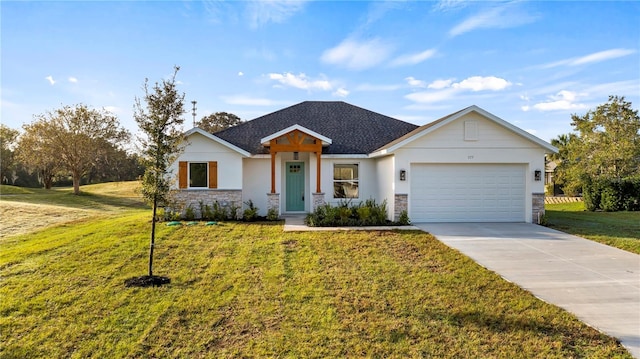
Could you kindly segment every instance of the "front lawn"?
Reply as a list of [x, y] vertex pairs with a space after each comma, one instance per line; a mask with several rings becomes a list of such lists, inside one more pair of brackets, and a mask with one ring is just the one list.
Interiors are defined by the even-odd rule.
[[640, 254], [640, 212], [595, 212], [585, 211], [584, 202], [571, 202], [573, 203], [555, 204], [549, 204], [545, 205], [547, 226], [565, 232], [586, 238], [635, 253]]
[[171, 284], [156, 288], [124, 288], [124, 279], [145, 273], [148, 247], [149, 210], [136, 210], [117, 216], [81, 220], [26, 235], [11, 236], [0, 240], [0, 357], [4, 358], [243, 357], [337, 358], [344, 357], [404, 358], [408, 357], [505, 358], [631, 357], [615, 340], [578, 321], [573, 315], [541, 301], [422, 232], [329, 232], [283, 233], [281, 223], [225, 223], [215, 226], [159, 226], [154, 272], [171, 277]]

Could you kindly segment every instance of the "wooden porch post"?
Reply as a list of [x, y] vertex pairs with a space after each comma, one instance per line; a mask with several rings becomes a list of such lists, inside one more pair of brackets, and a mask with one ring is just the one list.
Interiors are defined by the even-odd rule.
[[321, 193], [321, 150], [316, 152], [317, 172], [317, 177], [316, 181], [317, 181], [316, 193]]
[[276, 153], [275, 151], [271, 151], [271, 193], [275, 194], [276, 193], [275, 178], [275, 167]]

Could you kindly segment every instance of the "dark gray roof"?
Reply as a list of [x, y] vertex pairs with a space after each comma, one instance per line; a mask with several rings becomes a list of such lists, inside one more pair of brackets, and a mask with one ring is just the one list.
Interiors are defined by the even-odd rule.
[[268, 153], [268, 149], [261, 146], [260, 139], [297, 124], [331, 139], [333, 143], [322, 150], [324, 154], [368, 154], [417, 128], [418, 126], [377, 113], [343, 102], [305, 101], [216, 133], [215, 135], [253, 154]]

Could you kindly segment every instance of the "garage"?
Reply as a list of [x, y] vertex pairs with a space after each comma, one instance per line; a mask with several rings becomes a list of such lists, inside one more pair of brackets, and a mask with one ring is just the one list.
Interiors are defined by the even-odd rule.
[[413, 222], [524, 222], [526, 206], [525, 199], [525, 164], [412, 164], [410, 177], [409, 216]]

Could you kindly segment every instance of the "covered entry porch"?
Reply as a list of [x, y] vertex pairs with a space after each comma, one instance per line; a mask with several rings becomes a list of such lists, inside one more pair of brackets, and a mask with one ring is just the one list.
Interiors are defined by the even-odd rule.
[[[325, 203], [325, 196], [321, 186], [322, 170], [322, 148], [331, 145], [332, 140], [297, 124], [261, 139], [261, 144], [269, 149], [270, 163], [270, 191], [267, 195], [267, 210], [271, 213], [275, 212], [279, 215], [283, 213], [301, 213], [315, 210], [316, 207]], [[308, 203], [309, 198], [308, 193], [311, 192], [311, 203]]]

